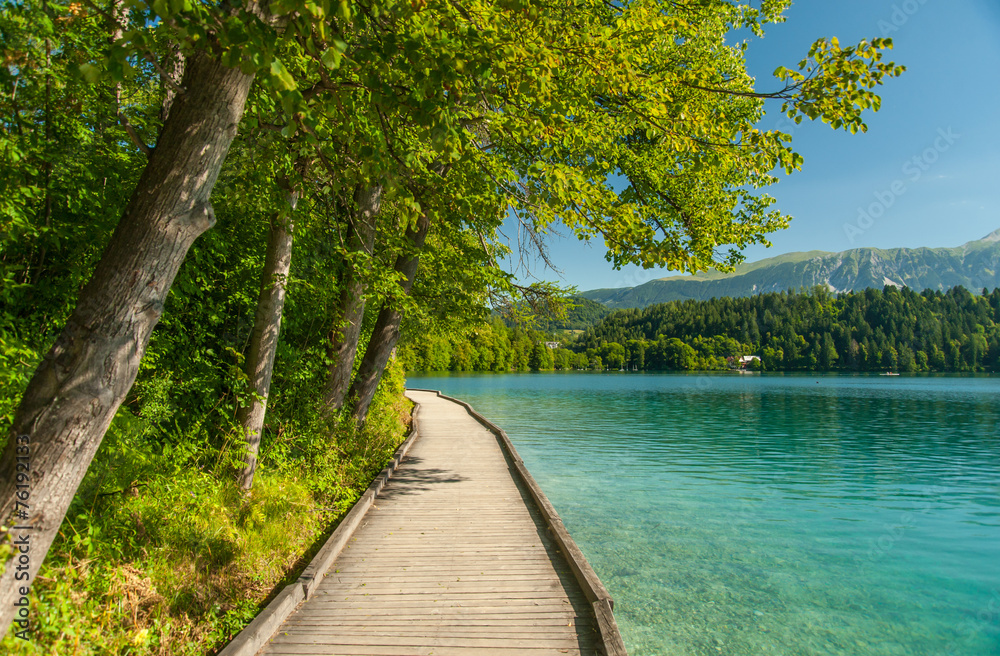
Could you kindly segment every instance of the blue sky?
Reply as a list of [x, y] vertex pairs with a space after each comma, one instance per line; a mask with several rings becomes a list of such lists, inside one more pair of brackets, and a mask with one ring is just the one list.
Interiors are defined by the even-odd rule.
[[[787, 23], [771, 26], [765, 38], [751, 40], [747, 63], [761, 90], [774, 89], [778, 82], [770, 75], [779, 64], [794, 67], [817, 38], [835, 36], [844, 44], [878, 36], [892, 37], [894, 46], [887, 59], [907, 66], [907, 73], [881, 87], [882, 109], [876, 114], [867, 114], [868, 133], [851, 135], [817, 122], [794, 126], [793, 146], [805, 159], [804, 169], [769, 188], [780, 210], [795, 217], [789, 229], [772, 235], [773, 248], [753, 247], [746, 252], [749, 262], [792, 251], [839, 251], [857, 247], [956, 246], [1000, 229], [1000, 0], [797, 0], [786, 13]], [[534, 276], [573, 285], [581, 289], [630, 286], [677, 273], [662, 269], [644, 270], [634, 266], [617, 272], [603, 259], [603, 243], [583, 244], [571, 238], [552, 237], [548, 241], [552, 260], [561, 273], [543, 270], [540, 264], [531, 266]], [[775, 102], [759, 126], [775, 128], [782, 117]]]

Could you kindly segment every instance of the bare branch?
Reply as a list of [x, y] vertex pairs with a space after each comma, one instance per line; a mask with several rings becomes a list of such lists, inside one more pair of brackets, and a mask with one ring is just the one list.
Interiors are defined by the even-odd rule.
[[148, 158], [152, 153], [153, 149], [142, 140], [137, 131], [128, 120], [126, 116], [120, 110], [117, 115], [119, 121], [126, 131], [134, 145]]

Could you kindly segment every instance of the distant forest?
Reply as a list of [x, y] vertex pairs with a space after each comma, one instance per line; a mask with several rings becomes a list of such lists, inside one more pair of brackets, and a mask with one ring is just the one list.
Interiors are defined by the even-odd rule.
[[[538, 331], [551, 335], [557, 334], [561, 331], [572, 331], [581, 332], [595, 325], [602, 319], [614, 311], [602, 303], [580, 296], [572, 296], [563, 317], [534, 316], [531, 321]], [[510, 318], [505, 318], [504, 323], [510, 328], [514, 328], [517, 322]]]
[[761, 357], [751, 368], [775, 371], [922, 371], [967, 372], [1000, 370], [1000, 288], [977, 296], [960, 286], [944, 292], [928, 290], [923, 292], [888, 287], [834, 295], [821, 286], [805, 293], [770, 293], [752, 297], [670, 302], [641, 309], [618, 310], [607, 315], [580, 334], [535, 330], [506, 325], [499, 319], [461, 335], [422, 336], [404, 341], [398, 354], [408, 371], [538, 371], [584, 369], [621, 369], [647, 371], [708, 370], [727, 369], [743, 354]]

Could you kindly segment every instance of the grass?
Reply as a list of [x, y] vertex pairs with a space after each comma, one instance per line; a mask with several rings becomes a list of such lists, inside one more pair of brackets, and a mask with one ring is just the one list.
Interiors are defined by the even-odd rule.
[[284, 424], [262, 452], [261, 465], [249, 496], [241, 493], [234, 481], [232, 448], [214, 449], [189, 438], [170, 445], [148, 439], [149, 423], [126, 409], [121, 410], [92, 464], [32, 588], [30, 605], [33, 628], [30, 641], [18, 640], [11, 631], [0, 643], [0, 653], [19, 655], [89, 655], [181, 656], [214, 653], [236, 635], [277, 591], [293, 580], [402, 441], [409, 415], [409, 402], [402, 396], [403, 378], [398, 368], [386, 374], [363, 434], [353, 430], [347, 422], [326, 422], [317, 416]]

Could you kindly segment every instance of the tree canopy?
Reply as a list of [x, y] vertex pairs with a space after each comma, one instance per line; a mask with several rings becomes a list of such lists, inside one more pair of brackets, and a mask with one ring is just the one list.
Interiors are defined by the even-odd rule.
[[[759, 33], [781, 19], [788, 0], [647, 0], [546, 3], [529, 0], [286, 0], [207, 3], [184, 0], [49, 0], [39, 3], [7, 2], [0, 11], [4, 64], [0, 69], [0, 349], [5, 444], [0, 469], [13, 473], [19, 440], [31, 440], [31, 506], [17, 505], [13, 475], [0, 484], [0, 524], [19, 517], [37, 526], [32, 580], [109, 426], [136, 411], [136, 391], [162, 377], [178, 395], [192, 394], [192, 421], [213, 427], [208, 444], [225, 451], [234, 438], [246, 454], [238, 469], [244, 489], [251, 487], [258, 446], [280, 438], [263, 410], [288, 418], [311, 411], [362, 430], [401, 331], [482, 323], [491, 307], [543, 306], [553, 299], [553, 285], [523, 283], [502, 265], [510, 248], [500, 230], [506, 216], [515, 215], [544, 254], [544, 233], [561, 224], [580, 238], [603, 241], [609, 262], [692, 271], [735, 265], [743, 248], [788, 224], [764, 189], [803, 164], [786, 133], [758, 128], [767, 100], [781, 102], [787, 117], [823, 120], [839, 130], [864, 131], [863, 113], [880, 105], [874, 88], [903, 69], [881, 58], [892, 42], [879, 38], [844, 47], [834, 39], [817, 41], [797, 67], [777, 69], [773, 88], [762, 88], [746, 73], [745, 44], [731, 40], [737, 28]], [[0, 629], [11, 622], [12, 568], [0, 575]], [[551, 353], [533, 348], [529, 362], [547, 368]]]

